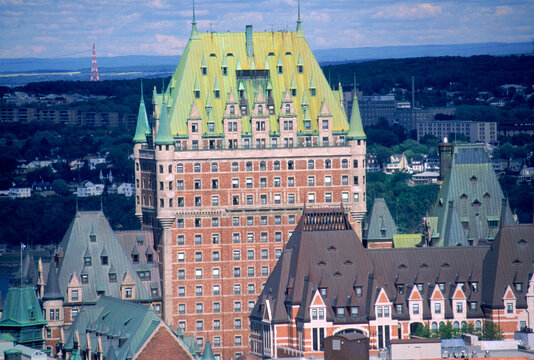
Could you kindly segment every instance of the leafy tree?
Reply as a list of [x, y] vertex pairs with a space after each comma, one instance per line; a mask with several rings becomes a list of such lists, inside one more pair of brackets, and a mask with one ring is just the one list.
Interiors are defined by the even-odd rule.
[[424, 324], [419, 323], [417, 326], [416, 330], [413, 335], [420, 337], [426, 338], [430, 338], [432, 335], [432, 333], [428, 324], [422, 325]]
[[484, 340], [503, 340], [504, 336], [501, 329], [498, 325], [494, 323], [489, 321], [485, 321], [483, 327], [482, 335], [481, 339]]
[[68, 194], [69, 192], [68, 186], [66, 181], [62, 179], [55, 179], [52, 183], [51, 185], [53, 190], [57, 193], [56, 194], [64, 196]]

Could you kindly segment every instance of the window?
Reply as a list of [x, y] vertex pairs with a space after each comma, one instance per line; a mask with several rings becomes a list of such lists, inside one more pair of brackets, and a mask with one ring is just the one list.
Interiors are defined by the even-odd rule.
[[196, 234], [194, 240], [195, 244], [198, 245], [202, 244], [202, 235], [200, 234]]
[[267, 216], [262, 216], [261, 215], [260, 220], [261, 225], [267, 225]]
[[240, 273], [240, 269], [241, 271], [240, 267], [234, 267], [233, 269], [233, 273], [235, 278], [239, 278], [241, 276]]
[[203, 290], [202, 286], [196, 286], [195, 289], [195, 295], [198, 296], [202, 296], [203, 292]]
[[246, 171], [252, 171], [252, 162], [248, 161], [250, 162], [246, 162]]
[[251, 283], [252, 284], [248, 284], [247, 289], [248, 294], [254, 294], [255, 292], [255, 284]]
[[253, 249], [249, 249], [248, 251], [247, 249], [247, 260], [254, 260], [254, 251]]
[[198, 279], [202, 279], [202, 269], [195, 269], [195, 278]]
[[238, 233], [233, 233], [232, 235], [233, 243], [239, 243], [240, 241], [240, 234]]
[[332, 202], [332, 193], [325, 193], [325, 202], [329, 202], [328, 203]]
[[239, 179], [235, 178], [233, 179], [232, 180], [232, 188], [239, 188]]
[[177, 227], [180, 228], [184, 228], [184, 220], [183, 218], [179, 218], [178, 220], [177, 218]]
[[233, 289], [234, 296], [235, 295], [240, 295], [241, 293], [241, 285], [239, 284], [234, 284]]
[[213, 330], [219, 330], [220, 328], [220, 320], [216, 319], [217, 320], [213, 320]]
[[268, 259], [268, 249], [261, 249], [261, 259]]
[[126, 289], [125, 287], [125, 298], [130, 299], [128, 298], [132, 298], [132, 289], [131, 287], [127, 287]]
[[414, 305], [413, 303], [412, 310], [414, 315], [418, 315], [419, 313], [419, 304], [415, 303]]
[[275, 232], [275, 242], [281, 242], [282, 240], [282, 236], [281, 232]]
[[313, 204], [311, 203], [315, 203], [315, 193], [308, 193], [308, 203]]
[[185, 279], [185, 269], [179, 269], [178, 272], [178, 279], [183, 280], [181, 279]]
[[213, 305], [213, 312], [215, 313], [219, 313], [220, 311], [220, 302], [214, 302]]
[[336, 313], [336, 314], [338, 318], [343, 318], [345, 313], [345, 311], [344, 307], [339, 307], [335, 310], [337, 310]]
[[322, 120], [322, 128], [323, 130], [327, 130], [329, 128], [329, 124], [328, 120]]
[[[180, 245], [184, 245], [185, 241], [185, 239], [184, 235], [178, 235], [177, 238], [177, 244]], [[183, 220], [182, 218], [181, 220]]]
[[[234, 345], [237, 346], [241, 346], [242, 344], [242, 337], [240, 336], [235, 336], [234, 341]], [[280, 66], [279, 68], [281, 68]]]
[[254, 242], [254, 233], [247, 233], [247, 242], [250, 243]]
[[73, 321], [77, 316], [79, 311], [78, 309], [72, 309], [71, 312], [71, 317]]
[[359, 193], [353, 193], [353, 201], [355, 202], [359, 202]]
[[235, 320], [234, 318], [234, 329], [237, 329], [238, 330], [242, 328], [242, 323], [241, 319], [236, 318]]
[[269, 271], [268, 266], [262, 266], [261, 269], [261, 276], [263, 277], [267, 277], [269, 275]]
[[220, 259], [220, 252], [218, 251], [213, 251], [212, 254], [212, 261], [219, 261]]
[[342, 195], [342, 202], [348, 202], [349, 198], [349, 193], [347, 192], [343, 192]]
[[263, 188], [267, 187], [267, 179], [265, 177], [261, 177], [263, 178], [260, 178], [260, 187]]
[[348, 185], [348, 176], [343, 175], [341, 181], [342, 179], [342, 185]]
[[398, 315], [402, 314], [402, 304], [397, 304], [396, 307], [396, 311]]
[[246, 178], [246, 188], [252, 188], [253, 186], [253, 179], [251, 178]]
[[177, 180], [177, 190], [183, 190], [184, 188], [184, 181], [182, 180]]
[[476, 311], [476, 302], [472, 302], [471, 301], [470, 306], [471, 311], [474, 311], [472, 312]]
[[441, 312], [441, 303], [435, 303], [434, 306], [434, 311], [436, 314], [440, 314]]
[[278, 161], [274, 161], [273, 165], [273, 169], [276, 170], [280, 170], [280, 162]]
[[314, 169], [314, 160], [308, 160], [307, 167], [308, 165], [308, 169]]
[[233, 250], [233, 260], [237, 261], [240, 260], [240, 250]]
[[324, 185], [327, 186], [331, 186], [332, 182], [331, 179], [332, 181], [332, 177], [330, 176], [325, 176]]
[[508, 314], [512, 314], [513, 312], [513, 303], [508, 303], [506, 304], [507, 312]]
[[384, 307], [381, 306], [377, 307], [377, 317], [383, 317], [383, 308]]
[[342, 168], [348, 168], [348, 161], [347, 159], [343, 159], [341, 163]]
[[232, 198], [232, 204], [235, 205], [239, 205], [239, 195], [233, 195]]
[[219, 204], [219, 196], [215, 195], [213, 195], [211, 200], [212, 206], [218, 206]]
[[215, 296], [220, 295], [220, 285], [213, 285], [213, 295]]
[[280, 177], [276, 177], [273, 179], [273, 183], [274, 187], [279, 187], [281, 186], [281, 182]]
[[[221, 340], [219, 336], [215, 336], [213, 339], [213, 346], [216, 347], [220, 347], [221, 345]], [[222, 68], [225, 69], [227, 68]]]
[[194, 200], [194, 203], [196, 207], [198, 207], [202, 206], [202, 198], [200, 196], [196, 196]]
[[194, 166], [194, 172], [200, 172], [201, 166], [200, 168], [200, 163], [195, 163]]
[[308, 186], [315, 186], [315, 177], [313, 176], [308, 176]]
[[288, 177], [288, 187], [292, 187], [296, 186], [294, 184], [294, 177]]
[[203, 303], [196, 303], [195, 305], [196, 313], [203, 313]]
[[254, 277], [255, 270], [254, 267], [248, 267], [247, 270], [247, 276], [250, 277]]
[[195, 261], [197, 262], [201, 262], [202, 260], [202, 252], [198, 251], [200, 252], [195, 252]]
[[456, 312], [458, 313], [462, 313], [463, 311], [463, 303], [459, 302], [457, 302], [456, 307]]
[[296, 220], [294, 219], [296, 219], [295, 215], [289, 215], [288, 218], [288, 223], [291, 224], [295, 224]]
[[275, 249], [275, 259], [279, 259], [281, 255], [282, 251], [280, 248], [276, 248], [278, 249]]
[[[294, 204], [295, 202], [295, 194], [291, 193], [292, 194], [288, 194], [288, 203], [290, 204]], [[276, 202], [276, 197], [275, 199], [275, 204]]]
[[357, 318], [359, 315], [359, 308], [357, 306], [353, 306], [352, 308], [351, 306], [351, 317], [353, 318]]
[[268, 240], [268, 233], [266, 232], [262, 232], [260, 235], [260, 241], [263, 242], [267, 242]]
[[183, 173], [183, 164], [179, 163], [178, 165], [177, 163], [177, 173]]
[[241, 312], [241, 303], [240, 301], [236, 301], [235, 303], [234, 301], [234, 311], [237, 312]]

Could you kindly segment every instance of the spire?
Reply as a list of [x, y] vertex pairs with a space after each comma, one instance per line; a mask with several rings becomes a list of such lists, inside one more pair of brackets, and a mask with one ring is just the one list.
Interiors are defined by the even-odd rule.
[[147, 136], [151, 133], [145, 106], [143, 94], [143, 90], [142, 79], [141, 82], [141, 97], [140, 101], [137, 121], [136, 130], [133, 140], [134, 143], [147, 143]]
[[155, 140], [155, 145], [173, 145], [174, 141], [171, 130], [169, 117], [167, 108], [165, 102], [164, 93], [162, 97], [161, 115], [160, 113], [159, 126], [158, 131]]
[[207, 339], [206, 345], [205, 345], [203, 354], [201, 360], [215, 360], [215, 356], [214, 356], [211, 344], [209, 339]]
[[366, 139], [366, 136], [364, 132], [362, 122], [358, 101], [357, 97], [356, 84], [356, 78], [354, 75], [354, 86], [355, 90], [353, 99], [352, 110], [350, 120], [349, 131], [347, 135], [347, 139]]
[[194, 0], [193, 1], [193, 9], [192, 26], [191, 34], [190, 38], [193, 39], [200, 39], [199, 35], [196, 24], [197, 25], [195, 13], [195, 4]]
[[298, 13], [297, 24], [296, 31], [299, 36], [303, 36], [302, 26], [301, 23], [302, 23], [300, 13], [300, 0], [298, 0]]
[[52, 264], [50, 267], [47, 281], [43, 298], [44, 301], [49, 300], [60, 300], [58, 299], [65, 300], [60, 291], [58, 280], [56, 267]]

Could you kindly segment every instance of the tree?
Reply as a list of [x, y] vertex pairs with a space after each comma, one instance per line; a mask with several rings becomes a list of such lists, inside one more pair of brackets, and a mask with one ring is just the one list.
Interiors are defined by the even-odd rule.
[[432, 333], [428, 324], [422, 325], [420, 322], [417, 326], [417, 328], [413, 335], [420, 337], [429, 338], [431, 337]]
[[501, 329], [498, 325], [494, 323], [489, 321], [485, 321], [483, 327], [482, 335], [481, 339], [484, 340], [503, 340], [504, 336]]
[[51, 185], [53, 190], [59, 195], [68, 195], [69, 193], [69, 191], [68, 186], [66, 181], [62, 179], [55, 179], [52, 183]]

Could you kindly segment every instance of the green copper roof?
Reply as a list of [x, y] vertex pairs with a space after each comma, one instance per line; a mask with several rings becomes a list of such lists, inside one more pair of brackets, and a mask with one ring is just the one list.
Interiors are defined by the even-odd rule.
[[375, 241], [379, 241], [392, 240], [394, 235], [398, 233], [397, 227], [384, 198], [376, 198], [374, 201], [373, 206], [370, 212], [365, 232], [364, 240], [365, 239], [370, 242]]
[[393, 247], [396, 248], [412, 248], [421, 243], [422, 239], [422, 235], [420, 234], [394, 234], [393, 237]]
[[474, 244], [481, 240], [493, 239], [499, 230], [501, 217], [508, 224], [513, 223], [513, 217], [496, 175], [488, 153], [483, 144], [463, 144], [454, 146], [451, 166], [446, 175], [437, 197], [436, 201], [429, 216], [437, 219], [433, 224], [432, 232], [438, 237], [437, 246], [444, 246], [469, 245], [469, 239], [473, 240]]
[[355, 93], [352, 107], [352, 111], [350, 121], [350, 129], [347, 135], [347, 139], [367, 139], [363, 129], [362, 121], [360, 113], [359, 105], [358, 103], [357, 96]]
[[5, 301], [1, 318], [0, 319], [0, 328], [11, 327], [23, 327], [48, 324], [43, 317], [40, 305], [36, 295], [36, 290], [34, 286], [13, 286], [9, 288]]
[[146, 140], [146, 135], [150, 134], [150, 129], [143, 96], [141, 91], [141, 98], [139, 106], [138, 116], [137, 120], [136, 131], [132, 142], [139, 143], [146, 143], [147, 139]]
[[[177, 136], [188, 136], [187, 120], [190, 114], [191, 104], [195, 102], [204, 126], [209, 120], [206, 106], [208, 94], [212, 94], [217, 80], [220, 91], [220, 99], [215, 99], [209, 112], [215, 123], [215, 131], [208, 136], [219, 136], [224, 134], [223, 117], [231, 89], [241, 90], [250, 108], [253, 104], [258, 86], [270, 90], [275, 110], [275, 116], [279, 115], [285, 90], [290, 89], [297, 90], [292, 100], [297, 115], [297, 130], [302, 130], [303, 114], [301, 101], [305, 91], [309, 91], [310, 84], [316, 88], [316, 96], [308, 96], [309, 104], [308, 108], [314, 132], [318, 129], [317, 120], [324, 98], [331, 113], [333, 132], [349, 132], [349, 123], [341, 105], [329, 86], [318, 63], [301, 32], [289, 32], [252, 32], [254, 50], [251, 59], [247, 56], [245, 32], [233, 33], [198, 33], [198, 40], [190, 39], [181, 57], [170, 84], [165, 91], [166, 101], [169, 105], [170, 133], [165, 135], [167, 140]], [[243, 117], [242, 135], [250, 134], [250, 118]], [[227, 64], [227, 72], [223, 74], [221, 63]], [[199, 91], [200, 98], [194, 100], [194, 90]], [[302, 64], [302, 73], [298, 73], [297, 63]], [[283, 70], [280, 74], [276, 65], [282, 66]], [[202, 76], [202, 69], [206, 69], [206, 73]]]
[[[62, 296], [67, 299], [67, 287], [74, 274], [78, 276], [84, 271], [88, 276], [88, 282], [82, 284], [82, 302], [95, 303], [98, 299], [97, 289], [105, 289], [105, 295], [121, 298], [120, 284], [126, 273], [129, 273], [136, 285], [135, 300], [150, 300], [150, 295], [139, 278], [130, 258], [130, 254], [126, 254], [102, 211], [79, 211], [68, 228], [59, 246], [64, 255], [58, 274], [58, 281]], [[88, 252], [92, 255], [90, 266], [85, 266], [83, 256], [87, 249], [92, 249]], [[105, 249], [108, 255], [108, 265], [102, 265], [100, 255]], [[109, 272], [115, 272], [117, 281], [112, 283], [109, 278]], [[95, 241], [91, 241], [90, 236], [91, 232], [96, 236]]]
[[159, 125], [156, 136], [155, 141], [155, 145], [170, 145], [174, 144], [174, 139], [171, 132], [170, 122], [168, 112], [167, 105], [166, 107], [165, 102], [163, 99], [162, 105], [162, 109], [160, 115], [159, 121]]
[[204, 348], [204, 351], [201, 360], [215, 360], [215, 358], [210, 341], [209, 339], [208, 339]]

